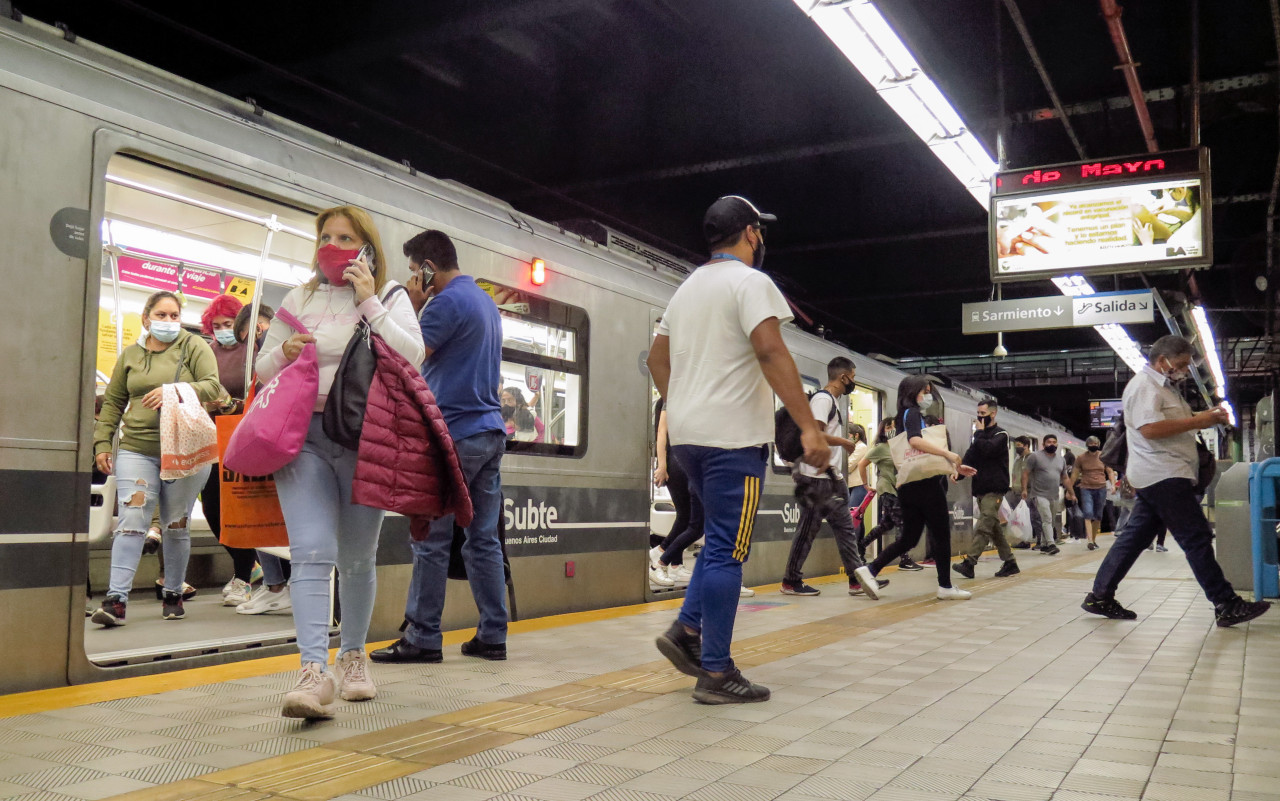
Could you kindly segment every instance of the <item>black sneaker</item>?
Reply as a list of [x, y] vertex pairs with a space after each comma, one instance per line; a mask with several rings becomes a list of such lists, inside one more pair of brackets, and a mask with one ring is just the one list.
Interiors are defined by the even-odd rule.
[[1016, 575], [1020, 573], [1020, 569], [1014, 558], [1004, 562], [999, 570], [993, 574], [996, 577], [1007, 577]]
[[922, 571], [924, 568], [909, 557], [906, 557], [899, 562], [898, 569], [905, 571]]
[[1087, 549], [1091, 551], [1096, 549], [1099, 547], [1096, 542], [1089, 542], [1087, 545]]
[[1238, 596], [1232, 600], [1216, 607], [1216, 622], [1218, 627], [1228, 627], [1247, 622], [1264, 614], [1271, 606], [1270, 602], [1259, 601], [1249, 602]]
[[705, 704], [725, 704], [762, 702], [769, 700], [771, 694], [768, 688], [753, 683], [746, 679], [735, 666], [720, 677], [705, 675], [698, 679], [693, 695], [695, 701]]
[[94, 611], [91, 616], [91, 622], [107, 627], [116, 627], [126, 625], [126, 603], [117, 596], [108, 596], [99, 608]]
[[669, 629], [657, 638], [655, 642], [660, 653], [671, 662], [676, 669], [685, 674], [697, 678], [707, 677], [707, 672], [701, 668], [701, 641], [698, 635], [689, 633], [677, 619]]
[[505, 661], [507, 657], [506, 643], [496, 644], [490, 644], [482, 642], [477, 636], [462, 644], [460, 652], [464, 655], [482, 658], [493, 661]]
[[1060, 551], [1057, 545], [1052, 544], [1043, 546], [1039, 549], [1043, 554], [1048, 555], [1057, 555]]
[[972, 579], [975, 577], [974, 567], [976, 563], [970, 562], [967, 557], [960, 562], [953, 564], [952, 569], [954, 572], [965, 578]]
[[183, 599], [180, 594], [165, 591], [162, 609], [162, 619], [167, 620], [179, 620], [184, 618], [185, 614], [183, 604]]
[[1017, 549], [1029, 549], [1033, 546], [1028, 542], [1024, 541], [1012, 545], [1011, 547]]
[[1123, 607], [1113, 598], [1098, 598], [1090, 591], [1081, 607], [1084, 611], [1117, 620], [1132, 620], [1138, 618], [1136, 613]]
[[784, 581], [782, 584], [781, 593], [785, 595], [808, 596], [816, 596], [821, 594], [819, 590], [802, 582], [798, 584], [791, 584]]

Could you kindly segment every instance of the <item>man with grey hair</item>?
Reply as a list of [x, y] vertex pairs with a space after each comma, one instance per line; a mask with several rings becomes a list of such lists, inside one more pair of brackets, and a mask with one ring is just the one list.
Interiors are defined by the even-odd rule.
[[1245, 601], [1234, 591], [1214, 557], [1211, 528], [1197, 500], [1198, 455], [1195, 432], [1228, 422], [1228, 412], [1221, 406], [1193, 414], [1179, 389], [1192, 360], [1192, 346], [1185, 338], [1169, 335], [1157, 340], [1151, 348], [1148, 364], [1128, 382], [1122, 398], [1128, 450], [1126, 477], [1137, 492], [1134, 510], [1097, 572], [1093, 588], [1082, 605], [1084, 611], [1114, 619], [1135, 619], [1138, 615], [1120, 605], [1114, 598], [1115, 590], [1141, 554], [1160, 532], [1168, 529], [1182, 549], [1198, 583], [1215, 608], [1217, 626], [1226, 627], [1250, 621], [1266, 612], [1270, 603]]

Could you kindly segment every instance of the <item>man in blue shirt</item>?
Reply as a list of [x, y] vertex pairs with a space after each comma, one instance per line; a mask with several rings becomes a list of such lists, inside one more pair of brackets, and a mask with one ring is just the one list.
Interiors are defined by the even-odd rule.
[[[506, 433], [497, 392], [501, 382], [500, 368], [503, 333], [499, 311], [491, 297], [459, 269], [455, 247], [446, 233], [427, 229], [407, 241], [403, 248], [414, 274], [406, 286], [418, 311], [426, 352], [423, 374], [448, 425], [475, 509], [472, 524], [466, 528], [462, 554], [479, 617], [476, 637], [461, 646], [462, 654], [494, 660], [506, 660], [507, 614], [502, 546], [498, 526], [502, 503], [500, 464], [505, 449]], [[442, 662], [441, 622], [454, 524], [453, 514], [431, 522], [427, 539], [412, 542], [414, 562], [405, 615], [404, 637], [388, 647], [371, 653], [376, 662]]]

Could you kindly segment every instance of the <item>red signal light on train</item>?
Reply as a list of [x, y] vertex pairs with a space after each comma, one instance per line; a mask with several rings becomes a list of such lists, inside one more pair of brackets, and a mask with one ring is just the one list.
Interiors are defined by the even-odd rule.
[[547, 277], [545, 261], [539, 257], [532, 260], [530, 272], [530, 278], [532, 283], [537, 286], [542, 286], [545, 282]]

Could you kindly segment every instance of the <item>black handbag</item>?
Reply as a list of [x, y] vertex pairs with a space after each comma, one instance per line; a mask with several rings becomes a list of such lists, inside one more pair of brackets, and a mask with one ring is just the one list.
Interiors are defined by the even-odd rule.
[[1100, 459], [1105, 466], [1121, 473], [1126, 471], [1128, 453], [1127, 444], [1127, 430], [1125, 426], [1123, 412], [1121, 412], [1113, 428], [1107, 438], [1099, 454]]
[[1195, 490], [1197, 494], [1205, 494], [1216, 476], [1217, 467], [1215, 456], [1208, 448], [1202, 437], [1197, 435], [1196, 440], [1198, 463], [1196, 486]]
[[[328, 394], [322, 414], [322, 426], [326, 436], [334, 442], [352, 450], [358, 450], [372, 380], [376, 367], [376, 357], [370, 340], [373, 333], [368, 321], [361, 319], [346, 347]], [[397, 290], [405, 290], [405, 286], [397, 284], [389, 290], [382, 300], [384, 305]]]

